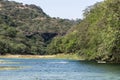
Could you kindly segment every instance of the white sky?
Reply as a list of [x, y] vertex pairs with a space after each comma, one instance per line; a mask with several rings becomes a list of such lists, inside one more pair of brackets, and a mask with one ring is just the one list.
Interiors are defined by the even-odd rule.
[[83, 11], [83, 9], [84, 11], [86, 7], [87, 9], [87, 7], [92, 5], [96, 3], [96, 2], [105, 1], [103, 0], [8, 0], [10, 1], [23, 2], [21, 3], [28, 4], [34, 4], [41, 7], [45, 13], [52, 17], [58, 17], [62, 18], [73, 19], [82, 18], [83, 16], [82, 17]]

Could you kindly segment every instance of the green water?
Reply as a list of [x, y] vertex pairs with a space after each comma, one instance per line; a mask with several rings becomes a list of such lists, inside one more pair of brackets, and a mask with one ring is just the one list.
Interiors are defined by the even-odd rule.
[[4, 66], [5, 67], [22, 67], [21, 69], [7, 70], [0, 70], [0, 80], [120, 80], [120, 64], [99, 64], [95, 62], [82, 61], [72, 60], [49, 59], [1, 59], [3, 60], [11, 62], [14, 62], [12, 63], [8, 63], [0, 64], [0, 67]]

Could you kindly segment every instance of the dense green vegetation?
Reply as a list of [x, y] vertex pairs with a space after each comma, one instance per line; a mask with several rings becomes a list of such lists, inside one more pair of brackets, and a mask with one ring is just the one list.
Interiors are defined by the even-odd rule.
[[120, 0], [106, 0], [103, 2], [97, 3], [94, 5], [87, 8], [84, 13], [84, 18], [79, 25], [76, 26], [69, 30], [68, 34], [65, 35], [65, 36], [53, 38], [55, 39], [48, 45], [48, 52], [53, 54], [62, 53], [75, 53], [81, 56], [84, 56], [85, 58], [90, 60], [93, 59], [108, 61], [110, 61], [119, 62], [120, 60]]
[[65, 34], [66, 34], [67, 30], [71, 28], [74, 25], [78, 23], [77, 21], [65, 19], [56, 18], [52, 18], [45, 13], [43, 11], [41, 8], [35, 5], [24, 5], [21, 3], [13, 2], [15, 1], [0, 0], [0, 54], [4, 54], [8, 53], [15, 54], [45, 54], [46, 52], [46, 47], [49, 42], [50, 42], [53, 37], [57, 36], [61, 36]]
[[[89, 6], [84, 12], [84, 19], [80, 21], [68, 20], [69, 19], [52, 18], [45, 13], [43, 11], [40, 7], [33, 5], [24, 5], [21, 3], [17, 3], [13, 1], [1, 0], [0, 3], [0, 53], [3, 54], [9, 53], [16, 54], [54, 54], [63, 53], [82, 56], [89, 60], [94, 60], [94, 59], [98, 60], [109, 61], [119, 62], [120, 60], [120, 5], [120, 0], [106, 0], [102, 2], [97, 3], [93, 6]], [[76, 23], [81, 22], [78, 24]]]

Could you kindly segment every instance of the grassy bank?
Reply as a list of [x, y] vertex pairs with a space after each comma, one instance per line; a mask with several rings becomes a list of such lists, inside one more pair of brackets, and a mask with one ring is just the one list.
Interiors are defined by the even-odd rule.
[[1, 55], [0, 58], [18, 58], [31, 59], [38, 59], [42, 58], [49, 59], [66, 59], [79, 60], [85, 60], [83, 58], [79, 57], [77, 56], [79, 55], [73, 54], [64, 54], [50, 55], [12, 55], [8, 54], [10, 55]]
[[59, 54], [55, 55], [55, 58], [58, 59], [64, 59], [77, 60], [86, 60], [84, 58], [79, 56], [76, 54]]
[[1, 55], [0, 58], [29, 58], [27, 59], [32, 58], [52, 58], [56, 56], [54, 55], [42, 55], [44, 56], [40, 55], [12, 55], [8, 54], [6, 55]]

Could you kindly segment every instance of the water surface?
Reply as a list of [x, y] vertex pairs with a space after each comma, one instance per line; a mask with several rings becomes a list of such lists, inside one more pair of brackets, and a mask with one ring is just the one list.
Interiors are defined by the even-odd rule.
[[0, 66], [15, 67], [24, 67], [20, 69], [10, 70], [0, 70], [0, 80], [120, 80], [120, 64], [100, 64], [93, 62], [84, 61], [72, 60], [50, 59], [1, 59], [4, 60], [14, 63], [10, 63], [0, 64]]

